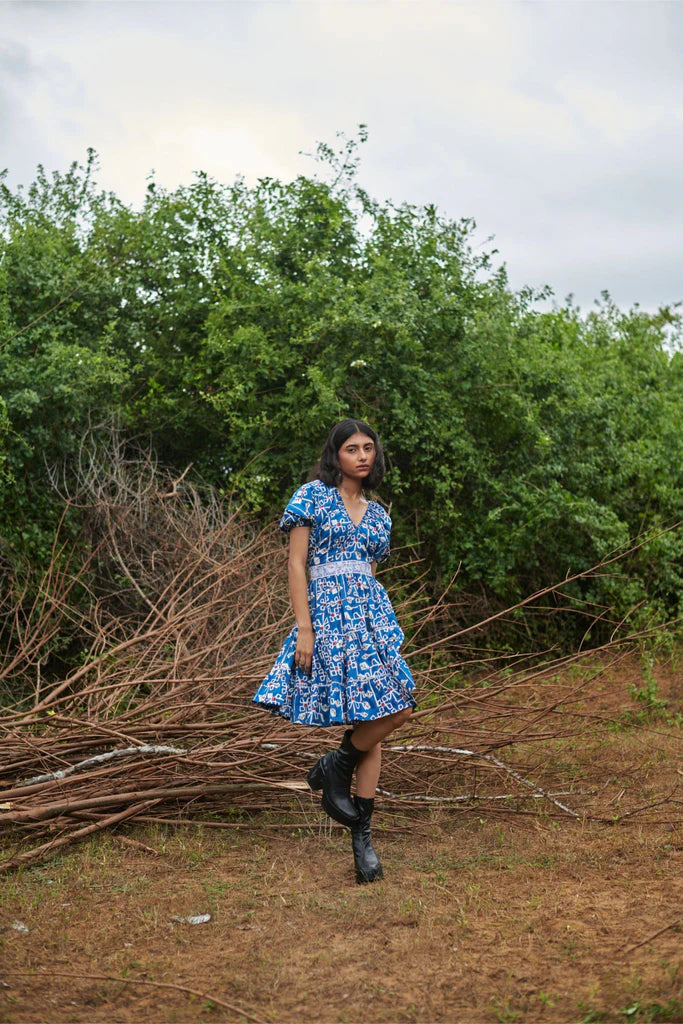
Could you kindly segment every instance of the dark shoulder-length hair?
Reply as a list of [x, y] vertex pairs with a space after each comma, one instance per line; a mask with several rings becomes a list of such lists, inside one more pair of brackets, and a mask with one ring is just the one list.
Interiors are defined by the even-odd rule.
[[319, 479], [329, 486], [336, 486], [341, 482], [342, 476], [338, 456], [338, 451], [347, 440], [355, 433], [361, 433], [371, 438], [375, 445], [375, 461], [372, 469], [364, 481], [364, 489], [373, 490], [379, 487], [384, 477], [386, 469], [383, 449], [377, 432], [365, 421], [353, 419], [345, 419], [336, 424], [329, 433], [321, 457], [319, 467]]

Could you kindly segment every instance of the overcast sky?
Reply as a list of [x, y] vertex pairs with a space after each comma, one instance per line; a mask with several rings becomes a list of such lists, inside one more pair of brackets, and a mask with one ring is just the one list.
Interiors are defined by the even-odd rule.
[[475, 217], [478, 243], [493, 235], [513, 287], [551, 285], [560, 301], [570, 292], [585, 311], [605, 288], [623, 308], [638, 302], [648, 310], [683, 299], [683, 3], [652, 0], [555, 0], [457, 3], [449, 0], [227, 0], [180, 2], [41, 2], [0, 0], [0, 168], [8, 167], [10, 184], [30, 181], [39, 161], [49, 169], [63, 169], [93, 146], [101, 157], [101, 182], [128, 202], [139, 203], [150, 171], [168, 188], [189, 181], [199, 168], [224, 181], [312, 173], [313, 165], [301, 154], [341, 130], [352, 136], [362, 121], [371, 135], [362, 150], [360, 181], [376, 198], [435, 204], [451, 218]]

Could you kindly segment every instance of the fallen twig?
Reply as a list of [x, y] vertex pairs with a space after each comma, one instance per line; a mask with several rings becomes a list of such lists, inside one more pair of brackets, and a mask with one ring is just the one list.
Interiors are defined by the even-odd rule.
[[117, 814], [109, 816], [81, 829], [69, 833], [65, 836], [52, 840], [38, 847], [29, 850], [5, 862], [0, 862], [0, 872], [7, 871], [20, 865], [36, 859], [60, 847], [98, 831], [101, 831], [154, 806], [157, 801], [149, 800], [126, 808]]
[[621, 946], [616, 952], [617, 954], [622, 953], [625, 955], [630, 953], [652, 941], [660, 935], [666, 932], [682, 925], [683, 925], [683, 918], [678, 918], [677, 920], [661, 928], [641, 941], [627, 948]]
[[92, 980], [113, 982], [124, 985], [133, 984], [176, 990], [210, 1002], [229, 1010], [257, 1024], [266, 1024], [264, 1018], [258, 1017], [240, 1007], [214, 996], [187, 986], [171, 983], [159, 982], [146, 979], [87, 973], [70, 973], [53, 971], [45, 972], [27, 972], [9, 971], [4, 973], [9, 977], [20, 977], [43, 978], [55, 977], [68, 978], [74, 980]]

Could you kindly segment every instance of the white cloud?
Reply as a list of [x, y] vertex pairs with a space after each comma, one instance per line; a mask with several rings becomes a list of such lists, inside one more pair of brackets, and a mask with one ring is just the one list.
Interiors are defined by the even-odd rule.
[[[173, 188], [198, 168], [229, 182], [237, 175], [290, 177], [312, 167], [299, 153], [365, 121], [371, 137], [362, 154], [361, 180], [379, 198], [435, 203], [454, 217], [476, 216], [482, 237], [493, 232], [514, 284], [551, 282], [560, 295], [573, 290], [587, 303], [612, 281], [629, 281], [618, 301], [659, 302], [663, 269], [655, 254], [666, 251], [671, 269], [664, 277], [683, 293], [683, 259], [670, 246], [683, 227], [680, 180], [683, 169], [683, 73], [680, 62], [683, 5], [650, 3], [562, 3], [304, 0], [278, 2], [29, 4], [4, 5], [6, 51], [0, 62], [2, 152], [15, 180], [27, 180], [38, 161], [61, 168], [93, 146], [101, 154], [102, 182], [130, 202], [139, 200], [152, 167], [163, 184]], [[641, 251], [640, 276], [634, 273]]]
[[556, 87], [577, 120], [582, 121], [601, 141], [621, 147], [635, 140], [644, 133], [657, 128], [663, 128], [671, 122], [671, 110], [667, 103], [641, 102], [625, 95], [616, 89], [594, 84], [582, 77], [571, 75], [559, 80]]

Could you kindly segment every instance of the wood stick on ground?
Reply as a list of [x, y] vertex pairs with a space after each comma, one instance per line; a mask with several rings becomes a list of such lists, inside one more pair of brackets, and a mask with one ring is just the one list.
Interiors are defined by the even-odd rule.
[[79, 973], [70, 973], [53, 971], [45, 972], [22, 972], [10, 971], [5, 973], [7, 977], [21, 977], [42, 978], [56, 977], [69, 978], [73, 980], [92, 980], [107, 981], [124, 985], [142, 985], [160, 988], [174, 989], [208, 1001], [231, 1011], [257, 1024], [266, 1024], [265, 1019], [252, 1014], [240, 1007], [214, 996], [189, 987], [170, 983], [158, 982], [145, 979], [107, 975]]
[[651, 941], [667, 931], [683, 925], [683, 918], [678, 918], [677, 920], [661, 928], [641, 941], [627, 948], [622, 947], [615, 952], [618, 954], [627, 955]]
[[7, 861], [0, 863], [0, 872], [6, 871], [51, 852], [58, 848], [95, 832], [103, 830], [154, 806], [159, 801], [149, 800], [131, 806], [116, 814], [100, 820], [90, 825], [31, 849]]

